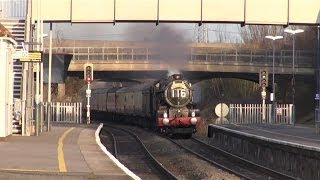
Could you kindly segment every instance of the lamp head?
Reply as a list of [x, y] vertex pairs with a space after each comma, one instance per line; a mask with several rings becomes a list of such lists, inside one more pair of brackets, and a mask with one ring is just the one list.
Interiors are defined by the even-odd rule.
[[281, 39], [284, 37], [282, 36], [273, 36], [267, 35], [269, 36], [265, 36], [265, 38], [273, 40]]
[[294, 35], [295, 34], [296, 34], [304, 32], [304, 30], [302, 29], [298, 29], [294, 30], [290, 29], [285, 29], [284, 32], [289, 33]]

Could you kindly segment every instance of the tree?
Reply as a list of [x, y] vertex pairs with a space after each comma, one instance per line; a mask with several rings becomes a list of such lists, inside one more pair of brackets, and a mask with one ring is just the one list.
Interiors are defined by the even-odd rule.
[[[240, 35], [242, 39], [244, 46], [251, 48], [271, 48], [271, 43], [267, 43], [268, 40], [265, 39], [265, 36], [270, 35], [283, 35], [283, 27], [281, 26], [276, 26], [258, 25], [248, 25], [239, 29]], [[283, 46], [283, 42], [281, 42], [276, 44], [277, 47], [281, 47]]]
[[[272, 48], [272, 43], [268, 43], [266, 39], [265, 38], [266, 35], [280, 35], [284, 36], [284, 40], [283, 41], [279, 41], [275, 44], [276, 48], [290, 49], [292, 46], [291, 35], [283, 32], [285, 27], [281, 26], [265, 25], [246, 25], [245, 27], [239, 28], [240, 35], [242, 39], [244, 46], [250, 48]], [[308, 26], [290, 26], [287, 28], [294, 29], [303, 29], [306, 31], [305, 32], [296, 36], [296, 49], [313, 50], [314, 50], [316, 42], [316, 34], [317, 30], [316, 27]]]

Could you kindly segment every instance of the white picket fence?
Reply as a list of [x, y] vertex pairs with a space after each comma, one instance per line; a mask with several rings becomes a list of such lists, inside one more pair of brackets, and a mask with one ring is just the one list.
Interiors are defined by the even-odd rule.
[[276, 112], [275, 119], [273, 122], [272, 115], [272, 104], [266, 104], [266, 116], [265, 121], [263, 121], [262, 114], [262, 104], [230, 104], [229, 107], [230, 111], [229, 112], [228, 122], [227, 120], [226, 123], [239, 124], [292, 124], [292, 104], [277, 104], [276, 107]]
[[51, 116], [51, 120], [52, 122], [69, 123], [82, 123], [82, 103], [71, 103], [65, 102], [67, 103], [57, 102], [53, 102], [52, 101], [50, 109], [48, 106], [48, 103], [44, 103], [45, 110], [46, 114], [45, 117]]

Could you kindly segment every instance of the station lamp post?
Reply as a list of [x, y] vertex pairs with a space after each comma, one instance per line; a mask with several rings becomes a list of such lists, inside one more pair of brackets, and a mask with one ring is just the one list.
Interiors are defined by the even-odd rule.
[[269, 36], [265, 36], [265, 38], [273, 40], [272, 41], [273, 55], [272, 72], [272, 92], [270, 96], [270, 100], [272, 101], [272, 123], [274, 123], [276, 119], [276, 104], [275, 89], [275, 85], [274, 80], [275, 82], [274, 74], [276, 73], [274, 73], [275, 57], [275, 50], [274, 41], [280, 39], [284, 38], [282, 37], [284, 36], [273, 36], [267, 35]]
[[[316, 74], [317, 82], [317, 90], [316, 90], [318, 97], [320, 93], [320, 26], [317, 26], [317, 71], [316, 69], [317, 75]], [[320, 106], [320, 101], [319, 99], [317, 100], [318, 102], [316, 106], [318, 106], [316, 110], [316, 116], [317, 116], [315, 120], [316, 128], [317, 133], [319, 133], [319, 129], [320, 115], [320, 110], [319, 112]]]
[[293, 126], [295, 123], [295, 108], [296, 110], [295, 105], [295, 34], [301, 33], [305, 31], [301, 29], [291, 30], [293, 29], [285, 29], [284, 32], [291, 34], [293, 38], [293, 50], [292, 54], [293, 52], [292, 59], [293, 57], [292, 62], [292, 118]]
[[49, 40], [49, 51], [48, 68], [48, 85], [47, 105], [48, 106], [47, 110], [47, 131], [50, 131], [50, 122], [52, 121], [51, 118], [51, 91], [52, 69], [52, 23], [50, 23]]

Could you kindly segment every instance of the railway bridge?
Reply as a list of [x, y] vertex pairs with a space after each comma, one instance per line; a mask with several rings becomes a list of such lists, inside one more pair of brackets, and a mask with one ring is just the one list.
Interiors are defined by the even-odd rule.
[[[168, 73], [181, 72], [189, 79], [194, 81], [198, 81], [215, 77], [224, 77], [245, 79], [258, 82], [259, 70], [264, 69], [269, 71], [270, 78], [274, 69], [275, 79], [280, 79], [277, 77], [284, 77], [284, 79], [290, 79], [293, 71], [292, 60], [292, 51], [281, 49], [275, 51], [274, 62], [273, 67], [273, 52], [269, 49], [249, 49], [233, 47], [212, 47], [208, 44], [200, 47], [194, 46], [188, 47], [185, 54], [179, 54], [175, 56], [166, 56], [166, 54], [160, 54], [158, 50], [150, 47], [139, 47], [135, 46], [131, 47], [121, 46], [114, 47], [110, 46], [102, 47], [59, 47], [53, 48], [53, 54], [66, 53], [72, 55], [72, 59], [68, 68], [68, 75], [83, 77], [83, 67], [85, 63], [92, 63], [94, 66], [94, 76], [96, 80], [109, 81], [130, 81], [134, 80], [143, 81], [143, 79], [154, 79], [166, 76]], [[307, 76], [313, 76], [315, 71], [316, 57], [315, 53], [310, 51], [295, 50], [295, 74], [298, 79]], [[46, 54], [49, 49], [45, 49]]]

